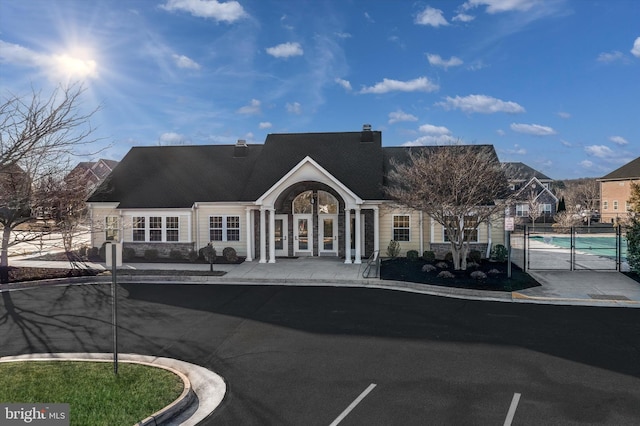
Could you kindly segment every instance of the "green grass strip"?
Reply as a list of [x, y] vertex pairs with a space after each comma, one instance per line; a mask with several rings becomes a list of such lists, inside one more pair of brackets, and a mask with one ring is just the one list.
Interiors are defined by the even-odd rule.
[[36, 361], [0, 363], [0, 401], [10, 403], [70, 403], [70, 424], [82, 426], [119, 425], [132, 425], [170, 404], [180, 395], [184, 388], [182, 380], [178, 376], [167, 370], [138, 364], [120, 363], [117, 377], [113, 372], [113, 364], [109, 362]]

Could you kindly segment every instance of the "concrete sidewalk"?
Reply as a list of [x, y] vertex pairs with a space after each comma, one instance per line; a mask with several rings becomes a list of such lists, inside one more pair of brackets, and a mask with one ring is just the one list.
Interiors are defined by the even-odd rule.
[[[337, 258], [301, 258], [297, 259], [281, 258], [274, 264], [263, 264], [256, 261], [243, 263], [238, 265], [214, 264], [214, 270], [226, 272], [223, 276], [196, 275], [159, 275], [150, 271], [157, 270], [169, 271], [173, 270], [206, 272], [210, 269], [208, 264], [176, 263], [138, 263], [126, 264], [120, 269], [119, 282], [146, 282], [169, 283], [184, 282], [204, 284], [255, 284], [342, 286], [382, 288], [464, 299], [526, 303], [538, 303], [595, 306], [640, 307], [640, 284], [621, 273], [596, 271], [529, 271], [541, 286], [511, 293], [455, 288], [406, 282], [381, 280], [377, 278], [362, 278], [366, 264], [345, 264]], [[52, 267], [69, 267], [65, 262], [38, 261], [22, 258], [12, 258], [11, 266]], [[127, 270], [145, 271], [149, 269], [149, 274], [126, 274]], [[88, 264], [96, 269], [105, 269], [104, 264]]]

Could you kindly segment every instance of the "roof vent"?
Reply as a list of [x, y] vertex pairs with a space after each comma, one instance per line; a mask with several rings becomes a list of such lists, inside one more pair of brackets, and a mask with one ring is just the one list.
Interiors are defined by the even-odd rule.
[[247, 155], [248, 147], [246, 142], [247, 141], [242, 139], [238, 139], [235, 146], [234, 147], [234, 157], [246, 157]]
[[373, 133], [371, 129], [371, 125], [369, 124], [363, 124], [361, 135], [361, 142], [373, 142]]

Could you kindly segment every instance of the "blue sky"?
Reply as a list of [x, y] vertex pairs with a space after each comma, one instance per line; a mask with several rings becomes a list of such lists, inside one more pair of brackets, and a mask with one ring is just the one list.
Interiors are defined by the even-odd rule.
[[382, 132], [384, 146], [452, 143], [494, 144], [501, 161], [521, 161], [557, 179], [602, 176], [640, 155], [640, 3], [636, 0], [483, 0], [412, 1], [318, 0], [245, 0], [222, 2], [211, 0], [3, 0], [0, 4], [0, 91], [25, 94], [33, 87], [45, 91], [72, 80], [83, 80], [87, 90], [84, 107], [103, 106], [92, 120], [109, 148], [100, 156], [120, 160], [131, 146], [181, 144], [228, 144], [240, 139], [262, 144], [269, 133], [359, 131], [365, 122]]

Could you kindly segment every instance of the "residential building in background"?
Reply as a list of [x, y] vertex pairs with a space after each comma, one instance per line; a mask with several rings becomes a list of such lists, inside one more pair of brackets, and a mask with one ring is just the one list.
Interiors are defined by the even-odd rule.
[[629, 201], [631, 193], [631, 182], [640, 183], [640, 156], [625, 165], [598, 179], [600, 186], [600, 206], [601, 222], [606, 223], [615, 223], [620, 219], [626, 218], [631, 208]]

